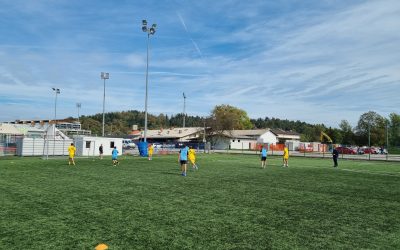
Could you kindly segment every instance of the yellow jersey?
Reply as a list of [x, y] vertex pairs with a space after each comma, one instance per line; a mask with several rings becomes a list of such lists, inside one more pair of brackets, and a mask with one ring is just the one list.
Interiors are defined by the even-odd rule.
[[288, 159], [289, 158], [289, 154], [288, 149], [287, 147], [284, 148], [283, 157], [284, 159]]
[[194, 159], [195, 161], [196, 153], [194, 149], [189, 149], [189, 156], [188, 154], [189, 160], [193, 161]]
[[75, 156], [76, 148], [76, 147], [71, 145], [71, 146], [68, 147], [69, 156], [71, 157], [71, 158]]
[[151, 155], [153, 154], [154, 147], [151, 145], [148, 149], [148, 154]]

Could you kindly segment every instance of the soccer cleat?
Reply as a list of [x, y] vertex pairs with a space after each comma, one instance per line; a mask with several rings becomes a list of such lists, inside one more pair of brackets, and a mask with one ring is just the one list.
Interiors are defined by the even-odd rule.
[[182, 176], [186, 176], [186, 173], [182, 173]]

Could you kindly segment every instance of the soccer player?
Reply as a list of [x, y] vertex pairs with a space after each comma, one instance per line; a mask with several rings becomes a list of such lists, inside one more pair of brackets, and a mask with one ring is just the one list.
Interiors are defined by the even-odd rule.
[[261, 151], [260, 150], [261, 154], [261, 167], [264, 168], [266, 167], [266, 163], [267, 153], [268, 152], [265, 146], [263, 144]]
[[75, 167], [74, 156], [75, 158], [76, 146], [75, 148], [74, 143], [70, 143], [72, 144], [68, 147], [69, 157], [69, 165], [71, 165], [71, 162]]
[[179, 152], [178, 161], [179, 161], [181, 166], [182, 176], [186, 176], [187, 172], [187, 168], [188, 152], [188, 147], [185, 147], [183, 144], [183, 146]]
[[103, 159], [103, 145], [101, 144], [99, 148], [99, 153], [100, 159]]
[[287, 146], [285, 144], [284, 148], [283, 157], [283, 167], [288, 167], [288, 164], [289, 154]]
[[196, 153], [194, 149], [193, 150], [193, 146], [191, 146], [188, 153], [188, 157], [190, 162], [191, 162], [192, 166], [193, 169], [197, 170], [198, 168], [198, 167], [195, 162], [196, 162]]
[[148, 160], [152, 160], [152, 156], [153, 154], [154, 148], [152, 144], [150, 144], [148, 148]]
[[118, 151], [116, 146], [115, 146], [112, 152], [112, 160], [113, 166], [119, 165], [119, 162], [117, 158], [118, 158]]
[[334, 148], [332, 153], [334, 165], [335, 168], [338, 167], [338, 160], [337, 162], [339, 154], [339, 153], [336, 148]]

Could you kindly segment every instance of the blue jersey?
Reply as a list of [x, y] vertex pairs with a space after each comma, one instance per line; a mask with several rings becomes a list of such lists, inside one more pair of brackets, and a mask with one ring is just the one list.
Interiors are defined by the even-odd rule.
[[184, 149], [183, 147], [180, 151], [180, 160], [185, 161], [189, 160], [188, 159], [188, 149], [186, 146]]
[[118, 154], [118, 150], [117, 149], [113, 149], [112, 154], [112, 158], [117, 158]]
[[263, 157], [267, 157], [267, 150], [264, 148], [262, 148], [261, 155]]

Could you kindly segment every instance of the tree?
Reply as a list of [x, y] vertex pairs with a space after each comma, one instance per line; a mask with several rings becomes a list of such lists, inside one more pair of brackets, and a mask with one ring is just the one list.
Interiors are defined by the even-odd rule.
[[369, 111], [369, 112], [362, 114], [358, 122], [357, 129], [357, 133], [359, 145], [368, 145], [368, 138], [370, 135], [370, 141], [371, 145], [375, 145], [377, 146], [381, 145], [385, 145], [385, 133], [386, 119], [377, 113], [373, 111]]
[[326, 132], [330, 137], [332, 139], [333, 143], [339, 143], [343, 140], [341, 130], [334, 128], [329, 127], [327, 131]]
[[81, 121], [81, 125], [82, 129], [91, 130], [92, 134], [99, 134], [100, 136], [102, 129], [102, 123], [97, 120], [94, 119], [89, 117], [82, 117], [80, 121]]
[[341, 143], [347, 145], [352, 145], [355, 143], [354, 138], [354, 133], [352, 127], [348, 121], [346, 120], [342, 120], [339, 125], [339, 127], [341, 131]]
[[210, 116], [209, 123], [211, 128], [213, 132], [220, 134], [226, 131], [246, 129], [251, 129], [253, 126], [247, 114], [244, 110], [228, 105], [220, 105], [215, 107], [211, 113], [211, 118]]
[[395, 113], [391, 113], [389, 116], [389, 137], [390, 145], [395, 146], [399, 146], [400, 144], [400, 115]]

